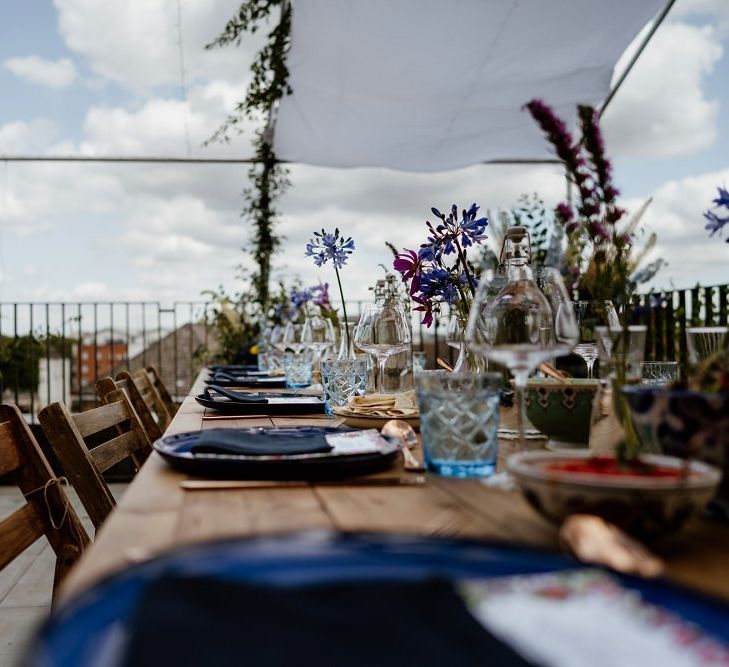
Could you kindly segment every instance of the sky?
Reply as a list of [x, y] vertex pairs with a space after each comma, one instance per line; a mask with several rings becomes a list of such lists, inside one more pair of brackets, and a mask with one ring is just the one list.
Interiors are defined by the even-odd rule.
[[[203, 145], [245, 93], [251, 56], [260, 45], [260, 35], [236, 48], [204, 50], [238, 8], [238, 0], [4, 0], [0, 5], [0, 154], [140, 155], [250, 157], [251, 128], [227, 144]], [[165, 303], [200, 300], [202, 291], [222, 286], [233, 292], [238, 285], [236, 266], [248, 261], [249, 231], [241, 215], [247, 165], [58, 164], [0, 162], [0, 301], [150, 300]], [[729, 2], [725, 0], [678, 0], [603, 118], [608, 153], [615, 165], [615, 180], [630, 211], [652, 196], [643, 224], [660, 239], [652, 257], [663, 257], [668, 263], [651, 285], [657, 289], [729, 282], [729, 244], [707, 237], [702, 216], [720, 186], [729, 180]], [[367, 298], [367, 287], [381, 274], [378, 265], [392, 260], [383, 240], [408, 248], [421, 243], [430, 207], [477, 201], [486, 209], [510, 208], [522, 193], [537, 192], [551, 205], [565, 194], [564, 178], [556, 167], [476, 166], [449, 172], [414, 174], [382, 169], [339, 170], [292, 165], [292, 186], [280, 202], [283, 250], [275, 259], [276, 276], [301, 279], [307, 284], [334, 279], [326, 267], [318, 270], [303, 254], [305, 242], [314, 229], [338, 227], [355, 238], [358, 248], [342, 275], [347, 299]]]

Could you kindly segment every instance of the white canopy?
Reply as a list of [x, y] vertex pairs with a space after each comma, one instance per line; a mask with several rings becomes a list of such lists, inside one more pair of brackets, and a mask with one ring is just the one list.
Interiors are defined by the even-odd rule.
[[289, 66], [293, 94], [282, 99], [276, 122], [274, 147], [277, 158], [301, 163], [340, 167], [379, 166], [415, 171], [440, 171], [492, 160], [552, 158], [538, 129], [522, 105], [533, 97], [545, 99], [564, 118], [573, 118], [576, 103], [598, 104], [607, 96], [615, 63], [639, 31], [661, 8], [666, 0], [294, 0]]

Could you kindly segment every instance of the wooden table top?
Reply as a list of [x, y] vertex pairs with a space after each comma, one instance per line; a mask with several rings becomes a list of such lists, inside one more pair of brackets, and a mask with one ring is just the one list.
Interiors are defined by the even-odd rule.
[[[61, 599], [73, 596], [104, 576], [181, 545], [214, 539], [313, 529], [339, 531], [390, 531], [429, 536], [474, 537], [558, 551], [557, 528], [538, 515], [518, 493], [485, 486], [477, 480], [459, 480], [427, 475], [426, 485], [406, 487], [382, 486], [324, 486], [313, 483], [305, 487], [191, 491], [181, 489], [180, 482], [190, 477], [171, 468], [153, 452], [128, 488], [117, 507], [98, 532], [93, 544], [63, 583]], [[729, 527], [698, 519], [654, 549], [666, 560], [669, 579], [729, 601]], [[218, 427], [230, 428], [281, 425], [335, 425], [340, 421], [321, 418], [272, 418], [203, 420], [204, 409], [193, 400], [202, 385], [201, 373], [166, 434]], [[501, 461], [513, 451], [514, 442], [501, 441], [499, 457]]]

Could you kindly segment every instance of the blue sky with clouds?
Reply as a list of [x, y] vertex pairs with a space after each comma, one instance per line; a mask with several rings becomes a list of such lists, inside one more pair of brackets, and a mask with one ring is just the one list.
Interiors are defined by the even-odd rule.
[[[110, 155], [184, 155], [187, 151], [186, 126], [191, 153], [215, 156], [249, 156], [250, 133], [225, 146], [201, 147], [245, 91], [250, 55], [258, 44], [212, 51], [203, 50], [237, 8], [237, 0], [181, 0], [183, 49], [187, 81], [186, 100], [180, 94], [177, 2], [173, 0], [8, 0], [0, 4], [0, 154], [74, 153]], [[247, 234], [240, 217], [246, 166], [212, 166], [0, 163], [0, 300], [149, 299], [163, 301], [198, 299], [202, 289], [225, 285], [233, 289]], [[604, 118], [608, 149], [616, 164], [616, 180], [629, 207], [635, 208], [649, 196], [655, 198], [643, 221], [660, 236], [657, 252], [670, 262], [655, 281], [657, 287], [729, 282], [729, 245], [705, 238], [701, 216], [719, 184], [729, 183], [729, 3], [724, 0], [679, 0]], [[281, 231], [288, 237], [278, 263], [278, 273], [315, 281], [319, 276], [300, 251], [311, 229], [337, 224], [361, 242], [345, 277], [351, 297], [364, 297], [373, 267], [389, 258], [380, 236], [371, 234], [372, 224], [388, 231], [388, 239], [400, 246], [417, 244], [429, 205], [477, 200], [488, 208], [507, 207], [523, 192], [538, 190], [549, 203], [564, 193], [564, 181], [553, 168], [477, 167], [436, 174], [409, 174], [376, 169], [340, 170], [293, 166], [292, 187], [283, 200]]]

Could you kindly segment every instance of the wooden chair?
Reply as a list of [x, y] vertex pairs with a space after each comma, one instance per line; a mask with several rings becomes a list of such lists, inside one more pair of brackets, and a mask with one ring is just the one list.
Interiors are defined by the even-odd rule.
[[117, 374], [116, 379], [131, 379], [136, 385], [145, 402], [156, 417], [160, 429], [164, 432], [172, 421], [172, 415], [168, 410], [161, 397], [151, 380], [146, 369], [142, 368], [131, 374], [126, 371], [123, 371]]
[[17, 407], [13, 405], [0, 405], [0, 477], [13, 473], [16, 482], [27, 502], [0, 522], [0, 570], [5, 567], [39, 538], [45, 535], [56, 555], [56, 561], [53, 587], [54, 595], [59, 584], [90, 542], [89, 538], [59, 481], [55, 476], [42, 451]]
[[149, 364], [146, 368], [150, 380], [160, 396], [167, 409], [169, 414], [174, 417], [178, 410], [179, 406], [172, 397], [162, 379], [155, 366]]
[[130, 402], [123, 390], [118, 389], [106, 395], [107, 404], [78, 414], [70, 414], [63, 404], [56, 402], [45, 407], [37, 416], [64, 470], [65, 474], [74, 487], [92, 522], [97, 529], [117, 504], [101, 474], [120, 461], [130, 458], [138, 469], [152, 450], [149, 440]]
[[141, 423], [150, 442], [153, 442], [162, 436], [162, 431], [149, 406], [144, 400], [136, 384], [128, 373], [119, 373], [117, 381], [111, 377], [102, 378], [96, 382], [96, 390], [100, 401], [104, 404], [114, 401], [110, 396], [118, 389], [124, 390]]

